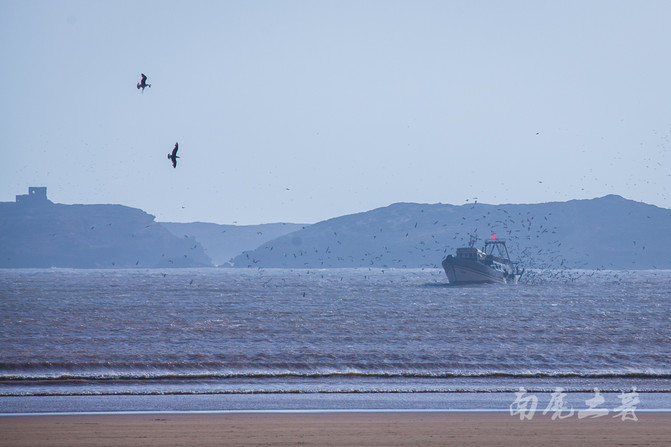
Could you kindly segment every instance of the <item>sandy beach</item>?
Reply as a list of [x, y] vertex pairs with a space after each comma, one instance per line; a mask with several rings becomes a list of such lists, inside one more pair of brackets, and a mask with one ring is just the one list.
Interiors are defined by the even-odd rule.
[[575, 416], [561, 420], [552, 420], [550, 416], [537, 415], [531, 420], [522, 420], [504, 413], [339, 413], [243, 414], [156, 414], [106, 415], [13, 416], [0, 417], [0, 446], [192, 446], [267, 446], [271, 445], [334, 446], [484, 446], [588, 445], [593, 446], [666, 446], [671, 438], [671, 413], [643, 413], [638, 415], [638, 421], [623, 421], [619, 418], [605, 417], [593, 419], [579, 419]]

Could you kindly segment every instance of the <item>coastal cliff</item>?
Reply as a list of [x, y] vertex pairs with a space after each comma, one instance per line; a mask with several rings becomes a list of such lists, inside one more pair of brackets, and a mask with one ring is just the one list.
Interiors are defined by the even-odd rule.
[[73, 205], [55, 204], [46, 198], [46, 188], [30, 188], [28, 195], [17, 196], [17, 201], [0, 203], [0, 268], [146, 268], [191, 267], [208, 266], [212, 264], [199, 243], [193, 239], [176, 237], [156, 222], [154, 217], [141, 210], [120, 205]]

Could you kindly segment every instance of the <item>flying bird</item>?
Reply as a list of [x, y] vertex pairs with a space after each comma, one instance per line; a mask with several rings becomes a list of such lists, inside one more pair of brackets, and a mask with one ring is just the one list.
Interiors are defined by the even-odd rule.
[[146, 83], [147, 77], [145, 74], [141, 73], [141, 80], [138, 84], [137, 82], [137, 89], [142, 89], [142, 94], [146, 87], [151, 87], [151, 84], [148, 84]]
[[171, 160], [172, 162], [173, 168], [176, 168], [177, 160], [177, 158], [181, 158], [180, 157], [176, 155], [178, 150], [178, 143], [176, 143], [172, 152], [167, 155], [167, 158]]

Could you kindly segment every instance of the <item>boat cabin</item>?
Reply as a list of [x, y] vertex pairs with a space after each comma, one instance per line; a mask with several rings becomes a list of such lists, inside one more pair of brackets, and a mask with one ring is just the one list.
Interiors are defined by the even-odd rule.
[[474, 247], [466, 247], [462, 248], [457, 248], [456, 255], [457, 258], [461, 258], [470, 259], [478, 261], [481, 261], [485, 259], [486, 255], [484, 252]]

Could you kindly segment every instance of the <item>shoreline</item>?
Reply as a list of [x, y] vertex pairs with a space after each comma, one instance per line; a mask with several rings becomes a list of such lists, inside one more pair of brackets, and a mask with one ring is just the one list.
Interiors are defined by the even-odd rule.
[[530, 421], [499, 412], [390, 412], [371, 411], [363, 413], [343, 410], [342, 412], [304, 413], [166, 414], [68, 415], [53, 415], [0, 417], [0, 446], [122, 446], [142, 445], [150, 447], [183, 445], [224, 446], [311, 445], [318, 446], [403, 446], [407, 445], [442, 446], [448, 445], [475, 446], [588, 445], [592, 446], [635, 445], [663, 446], [671, 436], [671, 413], [642, 412], [636, 421], [609, 417], [586, 419], [570, 418], [553, 420], [550, 415], [539, 414]]
[[[0, 411], [3, 415], [28, 414], [122, 414], [162, 413], [167, 414], [246, 413], [335, 412], [434, 412], [508, 412], [517, 398], [517, 393], [409, 393], [405, 394], [363, 393], [338, 393], [332, 394], [303, 393], [299, 394], [278, 394], [140, 395], [31, 396], [0, 396]], [[651, 393], [639, 392], [636, 412], [671, 412], [671, 393]], [[594, 393], [568, 393], [563, 398], [564, 404], [577, 410], [588, 408], [588, 400], [594, 398]], [[612, 412], [623, 403], [619, 393], [603, 393], [604, 402], [599, 406]], [[530, 393], [526, 396], [535, 396], [537, 400], [537, 412], [542, 412], [552, 402], [552, 393]]]
[[[43, 412], [19, 413], [0, 413], [0, 418], [40, 417], [45, 416], [126, 416], [170, 415], [180, 416], [185, 415], [299, 415], [326, 414], [458, 414], [503, 414], [516, 418], [520, 416], [510, 414], [510, 410], [498, 409], [281, 409], [279, 410], [179, 410], [117, 411], [97, 411]], [[671, 409], [636, 409], [633, 414], [671, 414]], [[542, 410], [536, 410], [535, 417], [552, 417], [542, 414]], [[582, 411], [587, 409], [578, 410], [573, 411]], [[612, 415], [609, 417], [617, 417]]]

